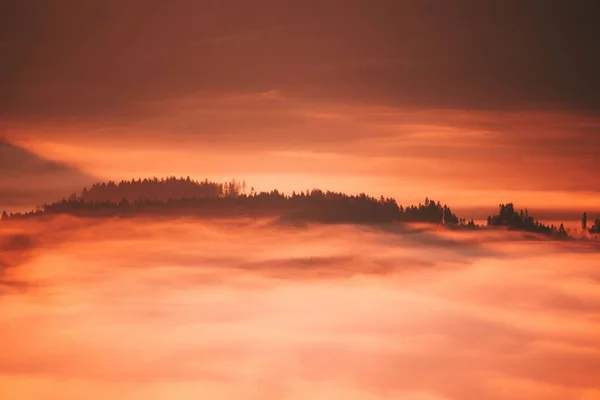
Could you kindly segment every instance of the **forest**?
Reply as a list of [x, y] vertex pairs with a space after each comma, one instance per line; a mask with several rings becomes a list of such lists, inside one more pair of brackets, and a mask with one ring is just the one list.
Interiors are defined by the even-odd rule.
[[[436, 224], [458, 228], [476, 229], [483, 228], [472, 220], [457, 217], [448, 206], [428, 198], [422, 203], [405, 207], [397, 204], [396, 199], [383, 197], [376, 198], [363, 193], [355, 195], [316, 189], [285, 194], [277, 190], [257, 192], [252, 186], [249, 190], [244, 182], [233, 181], [220, 183], [173, 177], [160, 179], [156, 178], [116, 182], [111, 181], [96, 184], [57, 202], [43, 204], [30, 212], [2, 213], [2, 220], [22, 219], [46, 215], [67, 214], [83, 217], [153, 215], [188, 215], [210, 217], [223, 217], [246, 216], [250, 217], [275, 216], [288, 220], [339, 223], [418, 222]], [[529, 214], [527, 209], [517, 212], [512, 203], [499, 205], [498, 213], [487, 218], [487, 225], [491, 227], [505, 227], [509, 229], [539, 233], [560, 238], [569, 238], [563, 224], [558, 227], [541, 223]], [[596, 219], [591, 227], [587, 228], [587, 214], [583, 214], [582, 227], [592, 233], [600, 233], [600, 220]]]

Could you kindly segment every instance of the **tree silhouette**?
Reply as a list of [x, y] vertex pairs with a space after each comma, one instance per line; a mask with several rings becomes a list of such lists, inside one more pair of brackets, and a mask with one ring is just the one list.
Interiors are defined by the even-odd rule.
[[488, 226], [505, 226], [512, 230], [520, 230], [546, 234], [564, 238], [569, 237], [562, 223], [558, 229], [554, 225], [548, 226], [534, 219], [529, 213], [527, 209], [516, 212], [513, 203], [499, 204], [498, 214], [488, 217], [487, 222]]
[[[268, 192], [256, 192], [252, 186], [249, 194], [245, 193], [246, 183], [233, 180], [222, 184], [208, 181], [195, 181], [188, 177], [184, 178], [169, 177], [160, 179], [153, 177], [116, 183], [112, 181], [98, 183], [82, 190], [80, 195], [72, 194], [67, 198], [53, 203], [40, 205], [35, 211], [24, 213], [13, 213], [5, 217], [15, 219], [50, 214], [70, 214], [78, 216], [97, 216], [174, 213], [209, 216], [238, 215], [277, 215], [281, 217], [311, 221], [334, 222], [355, 222], [362, 223], [395, 221], [424, 222], [454, 226], [466, 226], [464, 220], [461, 225], [458, 218], [447, 205], [442, 206], [441, 202], [426, 198], [425, 203], [418, 206], [399, 206], [394, 199], [381, 196], [377, 198], [365, 194], [353, 195], [316, 189], [286, 195], [276, 190]], [[477, 227], [472, 222], [468, 227]]]
[[[2, 219], [20, 219], [44, 215], [67, 214], [86, 217], [129, 216], [143, 214], [204, 216], [208, 217], [235, 216], [275, 216], [294, 220], [345, 223], [420, 222], [437, 224], [457, 228], [474, 229], [481, 228], [474, 221], [457, 217], [447, 205], [426, 196], [424, 203], [406, 206], [398, 205], [396, 200], [382, 196], [376, 198], [363, 193], [354, 195], [317, 189], [295, 192], [290, 195], [283, 194], [277, 190], [258, 192], [252, 186], [246, 195], [246, 183], [233, 179], [229, 182], [219, 183], [174, 177], [160, 178], [154, 177], [127, 181], [97, 183], [81, 191], [80, 195], [72, 194], [67, 198], [50, 204], [43, 204], [33, 211], [22, 213], [2, 213]], [[553, 225], [548, 226], [531, 217], [527, 209], [516, 211], [513, 203], [499, 204], [498, 213], [487, 217], [487, 226], [504, 226], [512, 230], [521, 230], [545, 234], [560, 238], [567, 238], [568, 234], [562, 223], [558, 229]], [[600, 233], [600, 219], [596, 218], [593, 226], [587, 230], [591, 233]], [[587, 225], [587, 214], [583, 213], [582, 226]]]
[[582, 228], [584, 231], [587, 227], [587, 214], [585, 211], [582, 216], [581, 223]]
[[600, 233], [600, 218], [596, 218], [593, 226], [589, 228], [589, 232], [593, 234]]
[[567, 237], [568, 235], [563, 224], [564, 223], [561, 223], [558, 231], [558, 235], [561, 237]]
[[80, 198], [87, 202], [107, 201], [118, 202], [122, 199], [126, 199], [130, 201], [145, 199], [166, 201], [170, 198], [199, 197], [220, 197], [230, 195], [236, 195], [242, 192], [241, 185], [234, 181], [221, 184], [216, 183], [205, 180], [201, 182], [193, 180], [189, 177], [185, 178], [181, 178], [171, 177], [158, 179], [156, 176], [150, 179], [123, 181], [116, 183], [112, 181], [105, 183], [98, 183], [93, 185], [89, 188], [84, 188], [81, 193]]

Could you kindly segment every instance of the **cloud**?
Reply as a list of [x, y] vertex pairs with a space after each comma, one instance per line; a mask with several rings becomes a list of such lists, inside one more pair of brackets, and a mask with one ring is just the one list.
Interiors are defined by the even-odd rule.
[[74, 191], [78, 191], [85, 185], [96, 180], [92, 177], [87, 175], [76, 168], [62, 163], [46, 159], [35, 154], [30, 151], [0, 140], [0, 201], [0, 208], [7, 209], [27, 209], [43, 202], [53, 201], [66, 196]]
[[[324, 393], [344, 393], [346, 398], [483, 399], [572, 399], [595, 393], [595, 375], [600, 357], [594, 320], [599, 312], [598, 280], [594, 280], [596, 254], [562, 241], [532, 241], [515, 232], [457, 232], [414, 226], [390, 231], [346, 225], [290, 225], [258, 220], [136, 219], [83, 220], [59, 216], [53, 220], [0, 223], [1, 253], [30, 254], [4, 274], [2, 304], [0, 343], [12, 343], [1, 348], [0, 381], [8, 393], [22, 393], [19, 382], [28, 382], [31, 393], [45, 389], [45, 397], [51, 399], [70, 390], [93, 390], [104, 397], [126, 397], [132, 384], [137, 393], [154, 388], [185, 398], [192, 396], [261, 398], [272, 392], [283, 398], [315, 398]], [[511, 392], [500, 390], [509, 384]]]
[[[248, 4], [243, 1], [203, 4], [186, 1], [166, 6], [157, 1], [133, 1], [124, 6], [119, 2], [86, 3], [47, 3], [33, 11], [27, 4], [14, 3], [4, 10], [2, 24], [5, 28], [1, 49], [4, 61], [2, 86], [8, 88], [2, 100], [6, 118], [61, 118], [121, 121], [152, 114], [144, 103], [196, 93], [253, 92], [275, 87], [297, 98], [402, 106], [463, 109], [518, 109], [530, 107], [597, 110], [598, 80], [594, 73], [600, 64], [592, 39], [598, 31], [593, 17], [598, 6], [589, 2], [569, 6], [535, 1], [518, 9], [466, 1], [451, 5], [385, 1], [365, 7], [360, 1], [307, 2], [292, 5], [271, 0]], [[134, 16], [137, 24], [129, 24]]]
[[28, 235], [22, 234], [14, 234], [11, 235], [0, 237], [0, 251], [8, 252], [9, 251], [26, 251], [35, 248], [36, 244], [34, 238]]

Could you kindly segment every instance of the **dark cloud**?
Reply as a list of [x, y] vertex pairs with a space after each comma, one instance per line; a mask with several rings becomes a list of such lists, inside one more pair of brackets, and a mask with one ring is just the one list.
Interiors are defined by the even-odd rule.
[[25, 251], [33, 249], [36, 245], [34, 238], [32, 236], [23, 234], [15, 234], [11, 235], [5, 236], [0, 236], [0, 251]]
[[6, 142], [0, 140], [0, 169], [7, 174], [12, 174], [24, 172], [31, 173], [38, 173], [45, 174], [60, 173], [69, 170], [67, 166], [62, 164], [41, 158], [26, 150]]
[[29, 208], [35, 204], [39, 204], [64, 197], [74, 191], [78, 191], [85, 185], [97, 180], [74, 167], [61, 163], [45, 159], [25, 149], [0, 140], [0, 199], [0, 209], [16, 209]]
[[419, 107], [508, 109], [521, 108], [553, 108], [598, 111], [600, 83], [596, 73], [600, 66], [595, 40], [600, 34], [597, 18], [600, 6], [594, 1], [581, 0], [576, 2], [535, 0], [494, 2], [468, 1], [431, 1], [417, 2], [388, 0], [367, 2], [352, 0], [289, 2], [272, 1], [88, 1], [4, 1], [0, 14], [0, 51], [3, 118], [11, 120], [26, 118], [126, 121], [155, 114], [154, 102], [198, 93], [249, 92], [277, 89], [291, 97]]
[[437, 226], [431, 226], [415, 228], [409, 224], [381, 224], [373, 228], [383, 232], [395, 234], [382, 237], [382, 241], [387, 242], [391, 244], [395, 242], [418, 246], [425, 246], [435, 251], [435, 255], [432, 259], [458, 263], [468, 263], [475, 259], [485, 257], [494, 257], [502, 255], [497, 251], [485, 246], [486, 242], [491, 243], [495, 239], [487, 238], [473, 238], [459, 236], [455, 237], [448, 236], [446, 232], [441, 232]]
[[29, 287], [27, 283], [20, 280], [8, 279], [4, 276], [8, 268], [17, 267], [34, 256], [36, 247], [39, 245], [36, 236], [25, 233], [4, 233], [0, 230], [0, 293], [2, 293], [2, 287], [15, 290], [22, 289]]

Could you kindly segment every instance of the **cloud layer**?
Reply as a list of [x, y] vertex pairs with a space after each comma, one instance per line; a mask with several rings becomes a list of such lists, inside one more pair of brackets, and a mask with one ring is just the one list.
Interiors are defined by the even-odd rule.
[[244, 1], [181, 1], [176, 4], [135, 0], [124, 5], [116, 1], [91, 2], [46, 2], [42, 5], [14, 2], [3, 9], [2, 31], [3, 78], [8, 89], [4, 96], [4, 108], [12, 116], [98, 118], [117, 120], [151, 112], [144, 104], [194, 93], [252, 92], [275, 88], [300, 97], [436, 108], [463, 108], [510, 109], [532, 107], [598, 110], [599, 81], [595, 73], [600, 67], [593, 37], [600, 35], [595, 19], [599, 6], [590, 0], [573, 4], [539, 1], [492, 4], [471, 1], [422, 3], [382, 0], [368, 5], [356, 0], [312, 1], [291, 4], [270, 0], [248, 3]]
[[63, 398], [65, 393], [82, 399], [117, 398], [239, 398], [460, 399], [592, 399], [600, 394], [597, 379], [600, 369], [598, 248], [595, 244], [524, 240], [517, 232], [449, 232], [423, 227], [389, 230], [343, 226], [287, 226], [265, 221], [197, 221], [183, 219], [176, 223], [147, 220], [82, 221], [62, 218], [46, 223], [2, 224], [2, 255], [12, 252], [23, 256], [4, 272], [0, 343], [0, 388], [17, 398]]

